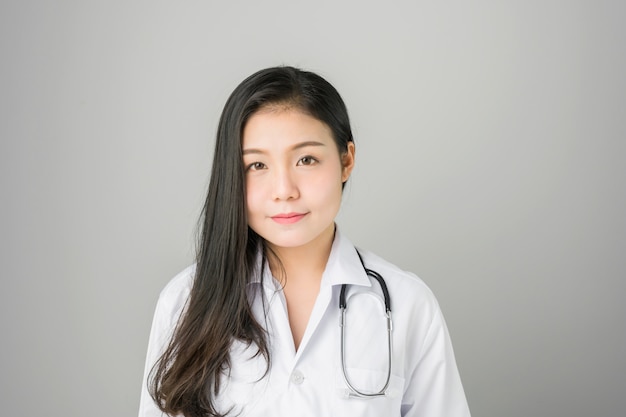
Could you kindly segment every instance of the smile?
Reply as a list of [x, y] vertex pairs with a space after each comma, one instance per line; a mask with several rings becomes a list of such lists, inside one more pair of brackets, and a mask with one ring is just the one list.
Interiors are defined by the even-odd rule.
[[297, 222], [301, 220], [306, 214], [307, 213], [282, 213], [284, 214], [280, 214], [273, 216], [271, 216], [272, 220], [280, 224], [292, 224]]

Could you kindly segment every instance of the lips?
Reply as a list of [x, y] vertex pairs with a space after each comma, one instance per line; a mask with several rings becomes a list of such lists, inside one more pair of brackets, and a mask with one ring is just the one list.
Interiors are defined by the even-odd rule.
[[306, 213], [283, 213], [272, 216], [271, 215], [272, 220], [280, 224], [291, 224], [295, 223], [299, 221], [304, 217], [306, 216]]

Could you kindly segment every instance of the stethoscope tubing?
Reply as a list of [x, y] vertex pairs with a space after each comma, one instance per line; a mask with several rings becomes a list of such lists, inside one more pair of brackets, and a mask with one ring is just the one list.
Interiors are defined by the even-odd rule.
[[348, 397], [369, 398], [373, 398], [387, 395], [387, 390], [390, 384], [392, 365], [392, 333], [393, 325], [391, 315], [391, 306], [389, 293], [384, 279], [380, 274], [366, 267], [360, 254], [357, 249], [357, 253], [367, 275], [375, 279], [379, 284], [383, 293], [385, 308], [385, 314], [387, 322], [388, 356], [388, 367], [386, 379], [384, 384], [378, 392], [370, 393], [363, 392], [355, 387], [349, 379], [346, 364], [345, 327], [345, 316], [347, 308], [346, 292], [347, 288], [347, 284], [343, 284], [341, 288], [339, 300], [340, 317], [341, 337], [340, 349], [342, 372], [344, 380], [349, 389]]

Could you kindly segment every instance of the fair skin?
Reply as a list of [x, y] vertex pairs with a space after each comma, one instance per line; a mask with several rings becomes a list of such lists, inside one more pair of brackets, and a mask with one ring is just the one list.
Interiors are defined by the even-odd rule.
[[353, 143], [349, 142], [347, 151], [341, 156], [328, 125], [296, 109], [281, 107], [273, 107], [256, 112], [246, 123], [243, 133], [243, 161], [246, 168], [246, 196], [249, 226], [266, 241], [268, 245], [277, 256], [282, 268], [270, 259], [270, 268], [275, 277], [279, 277], [283, 283], [289, 318], [295, 349], [299, 347], [320, 287], [321, 278], [329, 256], [334, 236], [334, 221], [341, 205], [342, 185], [349, 177], [354, 165], [355, 148]]

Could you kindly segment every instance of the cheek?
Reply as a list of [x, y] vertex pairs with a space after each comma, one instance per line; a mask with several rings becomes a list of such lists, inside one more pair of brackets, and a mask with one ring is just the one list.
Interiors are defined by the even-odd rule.
[[341, 174], [334, 171], [318, 177], [310, 185], [310, 190], [311, 194], [316, 196], [320, 203], [324, 205], [340, 204], [342, 195]]
[[260, 208], [261, 194], [259, 187], [249, 183], [246, 186], [246, 205], [248, 213], [253, 213], [258, 212]]

